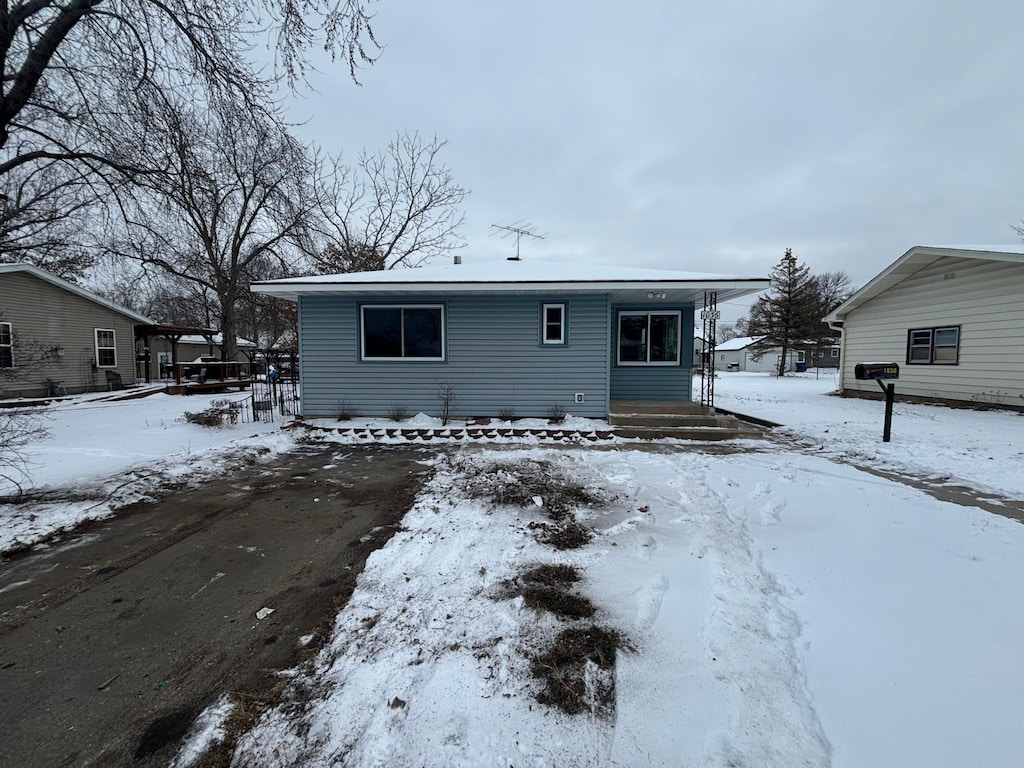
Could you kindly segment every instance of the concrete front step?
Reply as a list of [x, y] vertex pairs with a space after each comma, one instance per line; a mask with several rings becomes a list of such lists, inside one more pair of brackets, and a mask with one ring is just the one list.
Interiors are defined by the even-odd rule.
[[712, 427], [704, 428], [667, 427], [618, 427], [614, 430], [616, 436], [624, 438], [636, 438], [653, 440], [669, 438], [704, 441], [739, 439], [763, 439], [763, 433], [745, 426], [737, 428]]
[[734, 417], [714, 414], [706, 415], [698, 415], [663, 413], [610, 413], [609, 418], [609, 423], [614, 426], [658, 427], [662, 428], [673, 427], [722, 427], [727, 428], [736, 426], [737, 421]]
[[754, 425], [738, 420], [735, 416], [717, 413], [714, 408], [687, 401], [612, 401], [608, 418], [610, 424], [615, 427], [615, 434], [621, 437], [651, 439], [671, 438], [697, 440], [758, 439], [764, 436]]
[[645, 400], [641, 401], [627, 400], [612, 400], [609, 409], [611, 414], [679, 414], [702, 415], [714, 415], [714, 409], [691, 401], [659, 400]]

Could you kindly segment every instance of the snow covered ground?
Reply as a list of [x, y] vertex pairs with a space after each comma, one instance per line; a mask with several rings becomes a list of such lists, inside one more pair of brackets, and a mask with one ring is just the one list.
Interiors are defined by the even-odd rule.
[[[295, 670], [291, 698], [269, 712], [239, 746], [237, 765], [612, 766], [1018, 766], [1024, 763], [1024, 670], [1018, 645], [1024, 631], [1024, 525], [980, 510], [939, 501], [912, 488], [862, 472], [844, 461], [933, 478], [1023, 498], [1024, 417], [1010, 412], [980, 412], [897, 404], [891, 444], [881, 444], [882, 403], [829, 397], [833, 380], [722, 373], [715, 389], [721, 406], [787, 424], [782, 431], [794, 441], [741, 442], [733, 453], [619, 442], [601, 447], [471, 445], [438, 463], [435, 476], [388, 545], [373, 554], [354, 594], [312, 667]], [[198, 400], [161, 396], [115, 404], [77, 402], [50, 409], [51, 438], [33, 448], [35, 488], [113, 488], [126, 481], [140, 495], [150, 474], [187, 478], [241, 453], [289, 448], [292, 436], [250, 423], [213, 431], [178, 421], [185, 407], [199, 411]], [[588, 690], [600, 693], [614, 680], [613, 705], [572, 717], [536, 700], [542, 685], [530, 668], [562, 629], [593, 624], [621, 637], [613, 678], [594, 664], [587, 668]], [[542, 489], [524, 503], [501, 505], [469, 493], [475, 478], [494, 476], [495, 463], [513, 478], [522, 467], [541, 466], [545, 477], [573, 479], [603, 502], [581, 506], [575, 517], [594, 537], [579, 549], [560, 550], [539, 541], [553, 503]], [[541, 564], [576, 566], [582, 581], [567, 588], [594, 604], [593, 618], [568, 620], [531, 606], [521, 588], [529, 570]], [[54, 520], [65, 526], [75, 514], [55, 505], [0, 508], [0, 531], [17, 530], [17, 515], [31, 511], [33, 537]], [[222, 700], [196, 730], [215, 735], [227, 709]], [[175, 765], [189, 765], [203, 737], [188, 744]], [[342, 461], [350, 447], [339, 443], [324, 463]]]
[[[719, 456], [691, 450], [480, 449], [444, 466], [388, 546], [372, 556], [358, 588], [313, 668], [299, 674], [292, 701], [269, 713], [241, 744], [236, 764], [488, 766], [643, 765], [758, 766], [1017, 766], [1024, 763], [1024, 671], [1018, 645], [1024, 626], [1024, 525], [977, 509], [940, 502], [912, 488], [864, 473], [834, 458], [1022, 495], [1020, 415], [898, 405], [892, 444], [881, 444], [881, 403], [825, 396], [835, 385], [826, 379], [738, 374], [722, 376], [717, 395], [723, 406], [782, 422], [804, 448], [789, 451], [777, 446]], [[530, 663], [571, 623], [530, 607], [509, 586], [539, 564], [576, 565], [585, 578], [575, 589], [596, 605], [595, 622], [622, 635], [628, 648], [617, 655], [614, 713], [568, 716], [538, 702]], [[606, 506], [580, 509], [579, 519], [597, 534], [586, 547], [562, 552], [535, 540], [535, 526], [545, 520], [543, 503], [504, 507], [466, 496], [465, 487], [494, 464], [525, 465], [532, 461], [551, 462], [550, 474], [576, 478], [609, 500]]]
[[884, 405], [883, 401], [829, 396], [838, 386], [836, 374], [823, 368], [819, 377], [813, 372], [779, 378], [765, 373], [720, 373], [716, 380], [715, 399], [718, 406], [783, 424], [782, 432], [827, 455], [893, 471], [917, 475], [1020, 499], [1024, 498], [1024, 412], [971, 410], [899, 402], [899, 381], [895, 382], [897, 395], [893, 413], [891, 443], [882, 443]]
[[28, 475], [10, 471], [13, 482], [0, 479], [0, 498], [16, 493], [18, 484], [24, 492], [43, 495], [43, 503], [0, 504], [0, 553], [32, 544], [60, 531], [71, 529], [85, 520], [109, 517], [117, 508], [146, 498], [150, 490], [169, 483], [197, 483], [248, 457], [286, 450], [293, 445], [293, 435], [279, 432], [280, 423], [233, 424], [217, 429], [187, 423], [184, 411], [200, 412], [225, 395], [170, 396], [162, 393], [134, 400], [110, 401], [107, 393], [80, 397], [25, 412], [38, 417], [48, 436], [25, 447]]

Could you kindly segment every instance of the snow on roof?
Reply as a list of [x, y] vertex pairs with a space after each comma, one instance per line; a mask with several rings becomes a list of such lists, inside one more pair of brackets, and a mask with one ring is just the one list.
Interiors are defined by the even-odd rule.
[[82, 287], [58, 277], [47, 271], [28, 263], [6, 263], [0, 265], [0, 274], [9, 273], [24, 272], [53, 285], [113, 311], [123, 315], [136, 323], [144, 325], [154, 325], [153, 320], [125, 307], [119, 305]]
[[[223, 343], [223, 335], [219, 333], [211, 337], [212, 341], [201, 335], [185, 335], [180, 338], [179, 343], [199, 345], [207, 345], [211, 344], [219, 346]], [[256, 347], [255, 343], [239, 336], [236, 340], [236, 346], [241, 347]]]
[[735, 351], [744, 349], [761, 340], [764, 337], [737, 337], [715, 345], [715, 351]]
[[766, 289], [771, 283], [764, 277], [698, 273], [644, 268], [525, 260], [503, 260], [460, 264], [301, 277], [253, 283], [252, 291], [293, 298], [301, 294], [355, 292], [400, 292], [418, 288], [437, 292], [550, 290], [611, 290], [697, 289], [706, 290], [731, 289], [733, 297], [739, 289], [742, 295]]

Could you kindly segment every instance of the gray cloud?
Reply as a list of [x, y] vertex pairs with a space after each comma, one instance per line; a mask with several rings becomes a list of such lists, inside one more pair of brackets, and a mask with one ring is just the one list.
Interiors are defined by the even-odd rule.
[[524, 256], [766, 275], [788, 245], [816, 272], [843, 269], [863, 283], [915, 243], [1017, 242], [1010, 226], [1024, 214], [1020, 169], [1024, 160], [1023, 46], [1019, 43], [1024, 7], [1010, 1], [836, 3], [803, 1], [690, 3], [656, 0], [633, 4], [602, 2], [517, 2], [383, 0], [377, 7], [376, 33], [387, 47], [377, 64], [362, 73], [363, 88], [350, 83], [342, 66], [323, 63], [312, 92], [290, 101], [290, 116], [307, 121], [300, 132], [332, 152], [381, 147], [399, 129], [448, 138], [445, 159], [460, 183], [472, 190], [467, 206], [467, 258], [492, 258], [510, 251], [511, 245], [492, 236], [491, 224], [527, 219], [549, 238], [524, 245]]

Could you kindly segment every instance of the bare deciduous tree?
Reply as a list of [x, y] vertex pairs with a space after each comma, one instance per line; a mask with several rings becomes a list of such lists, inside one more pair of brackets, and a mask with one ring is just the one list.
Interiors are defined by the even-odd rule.
[[108, 253], [140, 262], [217, 299], [217, 324], [224, 337], [223, 354], [228, 359], [236, 353], [239, 301], [247, 292], [250, 280], [270, 263], [284, 267], [293, 259], [292, 242], [302, 237], [315, 204], [309, 181], [313, 169], [307, 152], [270, 116], [219, 103], [198, 108], [175, 95], [155, 91], [135, 125], [143, 126], [135, 137], [136, 151], [143, 152], [153, 139], [169, 150], [165, 169], [137, 179], [131, 194], [123, 199], [124, 226], [108, 247]]
[[467, 193], [455, 180], [439, 156], [446, 142], [435, 137], [428, 141], [415, 134], [399, 134], [384, 150], [375, 153], [361, 152], [354, 168], [346, 168], [336, 159], [321, 164], [318, 188], [320, 222], [318, 240], [310, 250], [317, 270], [322, 273], [353, 272], [413, 265], [464, 245], [459, 231], [465, 217], [459, 208]]
[[76, 281], [81, 279], [91, 263], [92, 259], [83, 240], [92, 222], [103, 213], [97, 203], [94, 186], [87, 170], [56, 161], [47, 161], [12, 169], [0, 182], [0, 244], [0, 262], [28, 262], [68, 280]]
[[[276, 68], [292, 86], [306, 77], [308, 51], [320, 43], [335, 56], [345, 59], [353, 79], [360, 65], [374, 62], [378, 49], [363, 0], [65, 0], [3, 1], [0, 10], [0, 197], [9, 203], [0, 207], [0, 258], [15, 259], [19, 245], [31, 246], [37, 262], [70, 277], [80, 273], [83, 251], [74, 252], [75, 239], [64, 236], [53, 211], [66, 210], [72, 222], [81, 206], [104, 202], [106, 194], [90, 183], [114, 189], [148, 169], [149, 164], [122, 154], [108, 135], [130, 117], [120, 105], [157, 87], [177, 88], [184, 93], [201, 90], [210, 101], [242, 102], [255, 112], [272, 101], [272, 79], [254, 69], [249, 57], [253, 48], [269, 38], [276, 53]], [[50, 252], [49, 256], [38, 255], [39, 247]]]

